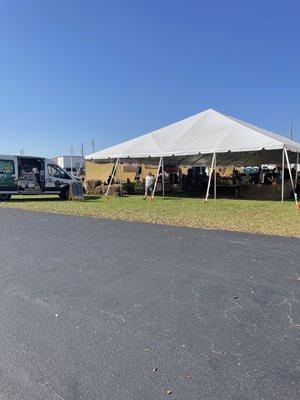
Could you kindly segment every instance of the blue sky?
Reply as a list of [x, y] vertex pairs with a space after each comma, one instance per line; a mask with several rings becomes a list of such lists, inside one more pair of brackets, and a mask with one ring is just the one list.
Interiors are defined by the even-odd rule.
[[84, 143], [86, 153], [91, 153], [91, 138], [95, 139], [97, 150], [150, 131], [208, 108], [214, 108], [222, 112], [288, 136], [290, 118], [296, 127], [295, 138], [300, 142], [300, 26], [299, 22], [300, 4], [299, 0], [250, 0], [203, 1], [199, 0], [105, 0], [0, 0], [0, 124], [1, 154], [18, 153], [22, 146], [27, 154], [53, 156], [68, 153], [72, 143], [75, 152], [79, 154], [80, 142]]

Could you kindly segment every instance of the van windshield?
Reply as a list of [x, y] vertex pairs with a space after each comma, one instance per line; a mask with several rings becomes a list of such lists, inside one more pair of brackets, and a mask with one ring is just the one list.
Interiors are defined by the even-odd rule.
[[48, 167], [48, 172], [49, 176], [59, 179], [68, 179], [70, 180], [71, 178], [65, 171], [58, 166], [53, 164], [49, 164]]

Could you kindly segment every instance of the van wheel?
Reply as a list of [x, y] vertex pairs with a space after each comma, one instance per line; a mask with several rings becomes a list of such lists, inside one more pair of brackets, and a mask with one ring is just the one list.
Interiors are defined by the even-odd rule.
[[59, 197], [63, 200], [69, 200], [69, 187], [68, 187], [61, 189], [61, 191], [59, 195]]
[[0, 194], [0, 201], [9, 201], [11, 198], [11, 194]]

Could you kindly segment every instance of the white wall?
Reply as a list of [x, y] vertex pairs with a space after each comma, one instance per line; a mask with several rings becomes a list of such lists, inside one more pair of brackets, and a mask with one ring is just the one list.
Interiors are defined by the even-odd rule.
[[[62, 168], [69, 170], [71, 169], [71, 156], [62, 156], [54, 158], [54, 161]], [[82, 161], [82, 157], [80, 156], [73, 156], [73, 168], [74, 170], [78, 170], [80, 167]]]

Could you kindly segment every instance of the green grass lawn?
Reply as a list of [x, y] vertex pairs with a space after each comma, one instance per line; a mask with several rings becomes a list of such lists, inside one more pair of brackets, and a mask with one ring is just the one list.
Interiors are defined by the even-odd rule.
[[156, 223], [180, 226], [250, 232], [287, 236], [300, 237], [300, 210], [296, 209], [294, 201], [287, 201], [283, 203], [274, 201], [233, 200], [225, 199], [211, 200], [206, 204], [199, 198], [165, 197], [166, 198], [157, 197], [151, 202], [145, 200], [140, 196], [132, 196], [120, 198], [98, 198], [88, 197], [83, 201], [62, 201], [56, 196], [13, 196], [10, 202], [0, 202], [0, 207], [21, 209], [33, 211], [45, 212], [121, 220]]

